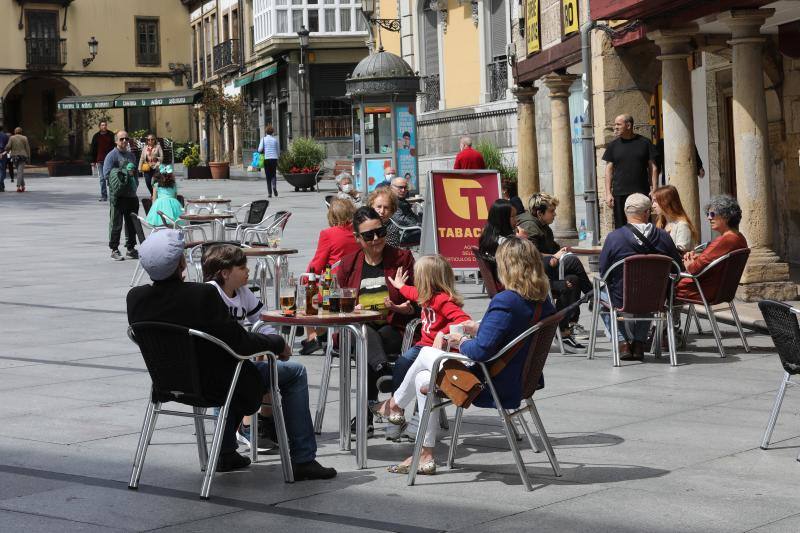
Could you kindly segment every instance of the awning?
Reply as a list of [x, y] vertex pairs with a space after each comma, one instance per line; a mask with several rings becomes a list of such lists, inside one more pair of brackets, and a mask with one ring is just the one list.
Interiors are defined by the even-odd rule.
[[57, 105], [59, 110], [86, 109], [97, 109], [183, 105], [195, 104], [201, 98], [201, 91], [188, 89], [183, 90], [124, 93], [103, 95], [69, 96], [59, 101]]
[[236, 79], [233, 83], [237, 88], [255, 81], [261, 80], [276, 74], [278, 70], [277, 63], [273, 63], [261, 69], [248, 74]]

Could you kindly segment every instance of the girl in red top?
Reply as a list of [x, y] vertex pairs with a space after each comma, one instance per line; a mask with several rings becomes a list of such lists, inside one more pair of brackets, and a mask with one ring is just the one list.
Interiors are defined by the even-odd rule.
[[398, 358], [393, 371], [393, 392], [401, 384], [405, 375], [423, 347], [432, 347], [438, 332], [448, 334], [450, 326], [470, 320], [470, 316], [463, 310], [463, 299], [456, 290], [454, 273], [449, 263], [440, 255], [431, 255], [420, 258], [415, 264], [413, 274], [416, 287], [405, 284], [409, 274], [399, 267], [394, 278], [389, 278], [389, 282], [408, 300], [418, 302], [421, 307], [421, 339]]

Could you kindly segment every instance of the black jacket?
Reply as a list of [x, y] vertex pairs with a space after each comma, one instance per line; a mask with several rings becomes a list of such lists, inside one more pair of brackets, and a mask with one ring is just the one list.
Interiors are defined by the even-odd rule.
[[560, 244], [554, 240], [554, 236], [550, 226], [542, 222], [531, 212], [527, 212], [517, 216], [518, 224], [527, 234], [530, 241], [536, 246], [540, 253], [552, 255], [559, 251], [561, 248]]
[[[129, 323], [148, 321], [166, 322], [192, 328], [213, 335], [227, 344], [238, 354], [247, 355], [263, 351], [282, 352], [285, 342], [279, 335], [263, 335], [246, 331], [238, 322], [231, 317], [216, 288], [209, 284], [168, 280], [133, 288], [127, 294], [127, 311]], [[207, 359], [207, 365], [200, 370], [204, 391], [226, 394], [232, 373], [237, 361], [224, 351], [206, 342], [197, 344], [201, 355]], [[247, 383], [249, 389], [262, 389], [249, 391], [256, 397], [265, 393], [266, 389], [254, 365], [248, 361], [243, 365], [239, 385]]]

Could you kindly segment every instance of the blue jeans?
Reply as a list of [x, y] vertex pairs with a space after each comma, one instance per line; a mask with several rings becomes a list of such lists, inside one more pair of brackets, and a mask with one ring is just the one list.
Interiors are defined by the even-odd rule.
[[107, 181], [103, 174], [103, 169], [102, 171], [103, 163], [99, 162], [95, 164], [98, 174], [100, 184], [100, 188], [101, 198], [108, 199], [107, 186]]
[[422, 349], [422, 346], [415, 345], [410, 348], [396, 360], [393, 371], [393, 383], [392, 388], [393, 392], [397, 390]]
[[[294, 361], [278, 361], [278, 385], [281, 395], [283, 414], [287, 430], [291, 459], [293, 463], [306, 463], [315, 459], [317, 447], [309, 406], [307, 371], [303, 365]], [[221, 451], [233, 451], [237, 449], [236, 431], [242, 419], [237, 415], [228, 417], [221, 447]], [[255, 365], [265, 386], [269, 386], [269, 371], [267, 362], [256, 362]]]
[[7, 169], [7, 158], [3, 157], [1, 158], [0, 159], [0, 189], [4, 189], [4, 182], [6, 177]]
[[[651, 321], [624, 321], [618, 327], [618, 342], [626, 341], [628, 342], [639, 341], [646, 343], [651, 323]], [[609, 313], [600, 313], [606, 329], [607, 335], [610, 339], [611, 333], [611, 321]], [[608, 292], [604, 288], [600, 295], [601, 302], [609, 302]]]

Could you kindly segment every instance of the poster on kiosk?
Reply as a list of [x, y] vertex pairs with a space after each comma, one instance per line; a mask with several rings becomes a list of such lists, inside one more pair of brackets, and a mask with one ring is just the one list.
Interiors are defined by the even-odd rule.
[[457, 270], [469, 270], [479, 268], [470, 247], [477, 246], [483, 228], [487, 222], [489, 209], [495, 201], [501, 197], [501, 185], [499, 172], [492, 170], [442, 170], [444, 171], [429, 171], [425, 193], [426, 212], [423, 222], [421, 248], [422, 254], [441, 254]]

